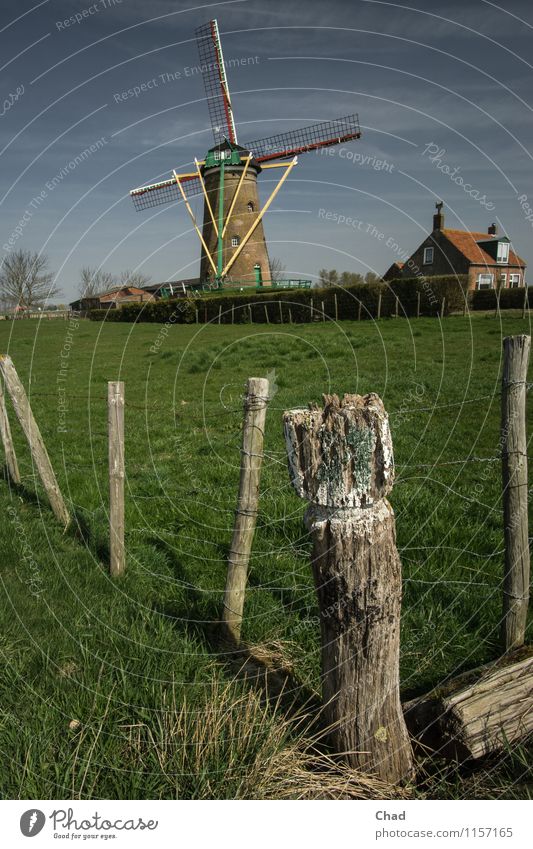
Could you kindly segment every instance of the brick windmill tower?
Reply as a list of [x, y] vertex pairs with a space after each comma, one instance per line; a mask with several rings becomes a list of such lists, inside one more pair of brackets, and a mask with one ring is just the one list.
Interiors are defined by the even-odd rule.
[[[141, 210], [176, 200], [183, 200], [201, 244], [200, 280], [202, 285], [215, 288], [231, 285], [262, 286], [271, 284], [269, 258], [263, 227], [263, 218], [283, 184], [296, 164], [298, 154], [358, 139], [361, 135], [358, 116], [352, 115], [239, 145], [233, 114], [217, 21], [213, 20], [197, 29], [196, 34], [208, 107], [215, 144], [208, 151], [203, 160], [195, 160], [195, 171], [182, 174], [174, 172], [170, 179], [133, 189], [130, 193], [136, 209]], [[282, 169], [282, 175], [265, 203], [261, 208], [257, 183], [258, 174], [267, 169]], [[204, 197], [203, 225], [198, 225], [189, 200], [199, 195]]]

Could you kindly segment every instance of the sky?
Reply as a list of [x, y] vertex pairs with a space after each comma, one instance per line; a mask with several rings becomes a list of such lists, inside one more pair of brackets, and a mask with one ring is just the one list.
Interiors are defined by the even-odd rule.
[[[188, 171], [213, 143], [194, 34], [197, 27], [213, 18], [218, 19], [240, 143], [358, 112], [362, 139], [323, 152], [302, 155], [264, 220], [270, 255], [282, 261], [288, 276], [316, 280], [321, 268], [383, 274], [393, 261], [405, 259], [431, 230], [435, 201], [444, 200], [445, 226], [484, 232], [493, 221], [526, 261], [533, 264], [533, 58], [533, 4], [528, 0], [441, 0], [394, 2], [380, 0], [226, 0], [218, 3], [124, 0], [18, 2], [1, 0], [0, 29], [3, 101], [0, 105], [0, 262], [12, 248], [45, 253], [62, 294], [54, 300], [67, 303], [78, 293], [80, 268], [89, 265], [117, 274], [127, 268], [143, 272], [155, 283], [198, 275], [200, 247], [183, 204], [175, 203], [137, 213], [128, 194], [132, 188], [171, 176], [172, 170]], [[262, 202], [272, 191], [275, 171], [259, 175]]]

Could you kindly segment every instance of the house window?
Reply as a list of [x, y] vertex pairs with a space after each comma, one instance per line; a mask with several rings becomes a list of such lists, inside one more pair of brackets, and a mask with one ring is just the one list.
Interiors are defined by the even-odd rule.
[[484, 274], [479, 274], [477, 280], [477, 289], [489, 289], [493, 288], [493, 275], [489, 273]]
[[240, 242], [240, 238], [237, 236], [233, 236], [231, 241], [232, 247], [236, 247], [239, 246]]
[[247, 205], [247, 209], [249, 213], [253, 213], [254, 211], [254, 206], [253, 202], [249, 201]]
[[499, 276], [498, 280], [498, 284], [500, 288], [506, 288], [507, 286], [507, 273], [501, 273]]
[[509, 257], [509, 243], [505, 242], [498, 242], [497, 255], [497, 262], [502, 263], [508, 263]]
[[521, 277], [520, 273], [511, 273], [509, 277], [510, 277], [510, 284], [509, 282], [510, 288], [520, 287]]
[[434, 248], [432, 247], [428, 247], [424, 248], [423, 260], [423, 264], [425, 265], [432, 264], [433, 262], [434, 252]]

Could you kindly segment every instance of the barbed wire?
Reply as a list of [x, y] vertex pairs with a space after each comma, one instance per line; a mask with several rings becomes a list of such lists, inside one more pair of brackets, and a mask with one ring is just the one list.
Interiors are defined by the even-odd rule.
[[436, 468], [454, 465], [459, 465], [471, 462], [477, 462], [481, 463], [486, 462], [492, 463], [493, 462], [501, 462], [501, 456], [487, 458], [471, 457], [441, 462], [443, 463], [413, 464], [399, 464], [396, 468], [408, 469], [429, 468]]
[[[405, 408], [404, 406], [387, 411], [390, 417], [400, 414], [404, 415], [413, 412], [429, 412], [471, 404], [487, 400], [495, 400], [501, 397], [502, 393], [500, 389], [492, 393], [442, 404], [437, 404], [423, 407], [417, 406]], [[248, 397], [244, 394], [239, 396], [240, 407], [231, 408], [220, 402], [220, 407], [213, 413], [206, 414], [205, 409], [206, 404], [219, 403], [202, 401], [202, 416], [218, 416], [230, 413], [243, 412], [243, 406]], [[179, 412], [179, 407], [156, 404], [139, 404], [125, 399], [124, 403], [125, 407], [145, 411]], [[107, 404], [107, 396], [85, 395], [67, 393], [72, 397], [91, 403], [100, 402]], [[506, 382], [506, 386], [519, 385], [525, 385], [528, 393], [533, 386], [533, 382], [521, 381]], [[31, 398], [38, 397], [50, 397], [57, 398], [57, 393], [31, 392]], [[275, 407], [269, 406], [270, 411], [283, 411], [286, 407]], [[187, 406], [191, 405], [194, 410], [194, 402], [186, 402]], [[267, 402], [273, 399], [267, 398]]]

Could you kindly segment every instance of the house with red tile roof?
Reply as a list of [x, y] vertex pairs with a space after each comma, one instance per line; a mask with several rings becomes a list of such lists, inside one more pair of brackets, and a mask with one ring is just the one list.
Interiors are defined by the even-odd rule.
[[154, 295], [142, 288], [135, 287], [126, 285], [126, 286], [117, 287], [104, 294], [99, 296], [99, 300], [100, 308], [118, 308], [127, 303], [151, 302], [155, 300]]
[[112, 288], [105, 293], [93, 294], [89, 296], [84, 296], [74, 301], [69, 304], [71, 310], [79, 312], [83, 314], [93, 309], [110, 309], [119, 308], [123, 305], [128, 303], [151, 302], [156, 300], [155, 295], [143, 288], [134, 287], [125, 285]]
[[447, 275], [465, 275], [468, 279], [468, 289], [509, 288], [526, 286], [526, 262], [516, 254], [508, 237], [498, 235], [496, 224], [491, 224], [486, 233], [444, 228], [443, 202], [438, 202], [436, 206], [437, 211], [433, 217], [433, 230], [410, 257], [404, 263], [394, 262], [384, 275], [383, 280], [414, 277], [427, 277]]

